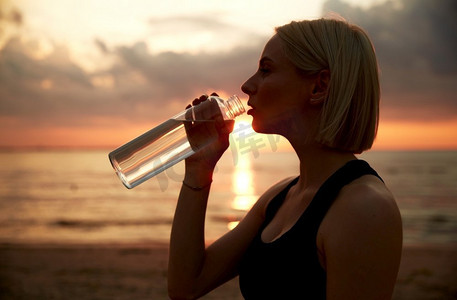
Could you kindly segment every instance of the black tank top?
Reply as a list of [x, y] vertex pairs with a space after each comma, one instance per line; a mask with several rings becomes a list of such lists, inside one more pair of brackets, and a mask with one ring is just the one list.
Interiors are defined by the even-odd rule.
[[319, 262], [316, 242], [317, 234], [320, 224], [342, 187], [362, 176], [370, 174], [376, 176], [382, 180], [376, 172], [364, 160], [354, 160], [347, 163], [328, 178], [318, 190], [310, 204], [293, 227], [273, 242], [265, 243], [261, 240], [261, 233], [270, 222], [283, 202], [290, 188], [299, 181], [297, 176], [287, 187], [271, 200], [266, 210], [265, 220], [240, 263], [239, 276], [240, 289], [245, 299], [326, 299], [326, 273], [322, 268]]

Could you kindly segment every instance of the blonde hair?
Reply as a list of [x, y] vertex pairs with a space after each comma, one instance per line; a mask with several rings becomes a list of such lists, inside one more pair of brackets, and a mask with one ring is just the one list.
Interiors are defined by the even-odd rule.
[[380, 90], [377, 61], [374, 48], [367, 34], [359, 27], [341, 20], [329, 19], [320, 19], [316, 20], [295, 22], [276, 28], [277, 34], [282, 41], [284, 52], [290, 61], [303, 73], [310, 76], [318, 74], [322, 70], [330, 70], [330, 80], [326, 97], [321, 112], [316, 139], [319, 143], [332, 148], [359, 153], [371, 148], [377, 133], [379, 113]]

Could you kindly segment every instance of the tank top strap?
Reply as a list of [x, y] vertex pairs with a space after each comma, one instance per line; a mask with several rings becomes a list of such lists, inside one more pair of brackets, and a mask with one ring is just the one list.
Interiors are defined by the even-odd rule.
[[268, 224], [273, 218], [280, 207], [284, 201], [288, 192], [292, 186], [296, 184], [298, 181], [299, 177], [296, 177], [282, 190], [273, 198], [267, 206], [266, 210], [265, 215], [264, 225]]
[[330, 207], [342, 188], [353, 181], [365, 175], [373, 175], [379, 178], [383, 182], [382, 178], [378, 174], [365, 160], [352, 160], [347, 163], [330, 176], [322, 185], [317, 192], [314, 197], [307, 210], [309, 213], [307, 214], [308, 224], [315, 226], [315, 231], [317, 235], [318, 228]]
[[298, 177], [293, 180], [269, 202], [266, 211], [265, 222], [248, 248], [241, 261], [239, 272], [240, 289], [245, 299], [326, 299], [326, 273], [321, 267], [318, 256], [316, 238], [320, 224], [334, 200], [343, 186], [360, 177], [369, 174], [380, 177], [365, 161], [355, 160], [347, 163], [329, 177], [319, 189], [310, 204], [293, 227], [277, 239], [269, 243], [262, 243], [261, 236], [263, 229], [271, 220], [279, 209], [291, 187], [298, 182]]
[[[342, 188], [354, 180], [364, 175], [373, 175], [377, 177], [382, 181], [382, 179], [375, 170], [371, 168], [367, 162], [363, 160], [353, 160], [348, 162], [334, 173], [324, 182], [315, 195], [309, 206], [306, 210], [306, 218], [308, 225], [311, 224], [316, 228], [316, 235], [317, 233], [317, 229], [328, 210]], [[284, 201], [290, 188], [297, 183], [299, 177], [296, 177], [282, 190], [271, 200], [266, 209], [265, 218], [262, 228], [263, 229], [268, 225], [275, 215]]]

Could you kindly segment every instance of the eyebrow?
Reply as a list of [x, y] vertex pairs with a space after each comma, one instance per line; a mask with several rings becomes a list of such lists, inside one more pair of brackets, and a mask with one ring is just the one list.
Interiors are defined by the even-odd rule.
[[262, 57], [259, 62], [259, 66], [260, 65], [266, 62], [274, 62], [272, 59], [266, 56], [264, 57]]

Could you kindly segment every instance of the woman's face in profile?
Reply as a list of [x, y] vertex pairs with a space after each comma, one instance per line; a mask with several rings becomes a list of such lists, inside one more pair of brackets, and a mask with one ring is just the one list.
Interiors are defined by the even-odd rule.
[[253, 108], [247, 111], [253, 118], [252, 126], [256, 132], [267, 133], [282, 134], [282, 131], [290, 129], [290, 122], [299, 117], [303, 117], [302, 113], [310, 96], [312, 89], [312, 80], [304, 77], [285, 55], [283, 51], [281, 41], [279, 37], [275, 34], [266, 45], [260, 59], [257, 72], [242, 85], [242, 91], [249, 96], [248, 105]]

